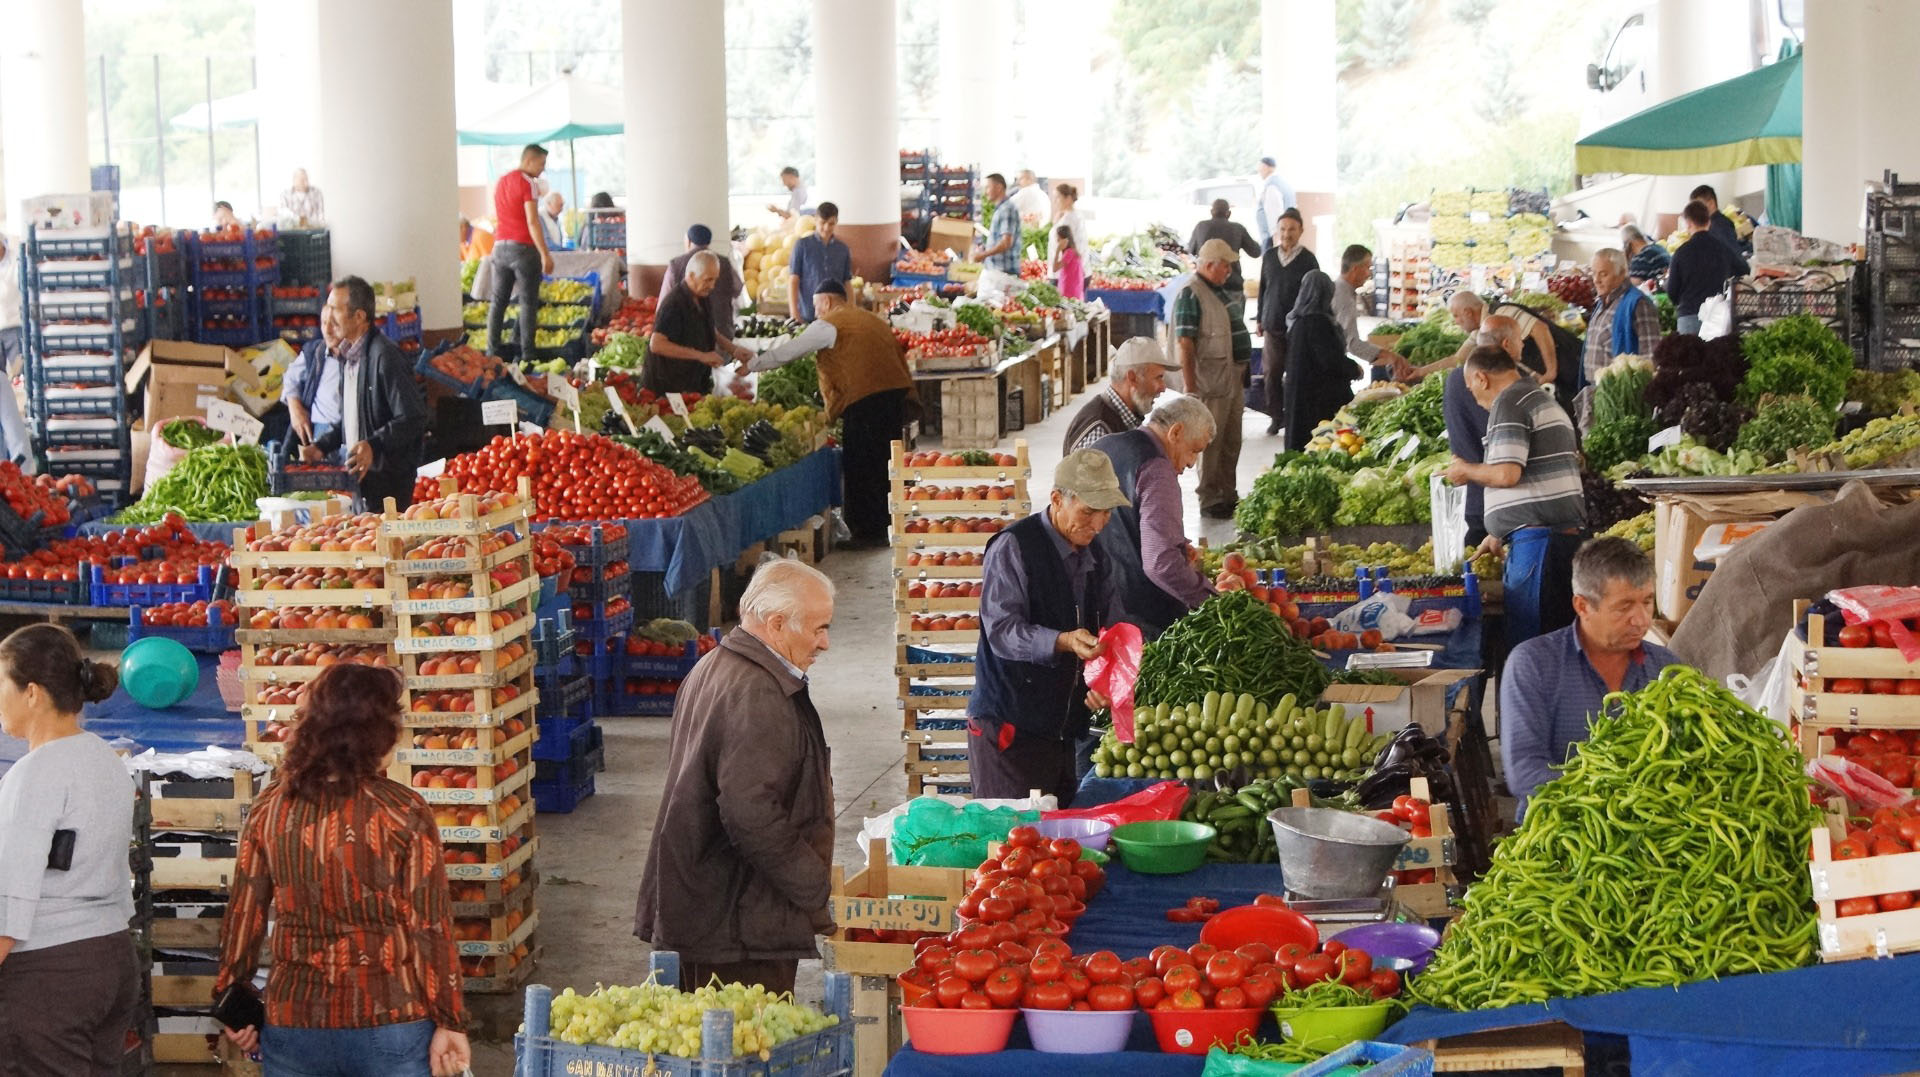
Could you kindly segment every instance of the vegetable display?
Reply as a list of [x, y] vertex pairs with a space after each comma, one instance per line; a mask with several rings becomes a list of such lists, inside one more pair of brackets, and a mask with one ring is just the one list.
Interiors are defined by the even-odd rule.
[[153, 523], [175, 512], [188, 522], [248, 521], [258, 516], [257, 500], [269, 494], [267, 457], [263, 449], [253, 445], [230, 446], [217, 444], [193, 449], [162, 477], [147, 487], [141, 499], [114, 516], [116, 522], [142, 524]]
[[[1323, 708], [1301, 705], [1289, 694], [1270, 706], [1249, 693], [1208, 692], [1201, 701], [1175, 706], [1162, 703], [1138, 712], [1134, 743], [1127, 745], [1110, 732], [1095, 749], [1093, 761], [1101, 776], [1150, 777], [1208, 780], [1218, 772], [1238, 770], [1272, 782], [1284, 778], [1354, 780], [1390, 737], [1368, 735], [1362, 715], [1347, 716], [1339, 705]], [[1240, 803], [1250, 817], [1256, 803], [1268, 799], [1251, 791]], [[1229, 853], [1244, 854], [1258, 835], [1248, 832], [1242, 848], [1227, 847]], [[1219, 821], [1236, 821], [1243, 816], [1231, 811]]]
[[1653, 350], [1653, 376], [1645, 391], [1645, 399], [1667, 425], [1678, 422], [1685, 405], [1673, 409], [1672, 403], [1688, 385], [1703, 383], [1711, 387], [1714, 399], [1731, 401], [1747, 370], [1738, 339], [1726, 336], [1707, 343], [1695, 335], [1677, 334], [1662, 339]]
[[536, 498], [536, 520], [612, 520], [677, 516], [709, 497], [696, 478], [681, 476], [604, 436], [547, 431], [537, 436], [494, 437], [485, 448], [448, 459], [443, 476], [456, 480], [460, 493], [502, 493], [514, 490], [519, 477], [529, 477]]
[[815, 407], [823, 407], [816, 359], [809, 355], [791, 361], [778, 368], [760, 373], [756, 390], [756, 399], [764, 403], [793, 407], [807, 405]]
[[1842, 454], [1848, 468], [1865, 469], [1876, 467], [1887, 461], [1900, 458], [1920, 448], [1920, 416], [1901, 416], [1875, 418], [1864, 426], [1848, 433], [1825, 449]]
[[1338, 526], [1376, 525], [1400, 525], [1425, 522], [1431, 519], [1431, 503], [1428, 494], [1428, 478], [1446, 467], [1449, 456], [1442, 451], [1427, 457], [1403, 471], [1384, 466], [1364, 468], [1354, 473], [1341, 492], [1340, 503], [1333, 521]]
[[1253, 695], [1270, 699], [1293, 695], [1296, 699], [1316, 700], [1329, 682], [1329, 675], [1303, 640], [1296, 637], [1289, 624], [1246, 590], [1218, 594], [1178, 621], [1143, 650], [1134, 699], [1141, 705], [1185, 703], [1205, 698], [1209, 692]]
[[1443, 308], [1435, 312], [1400, 336], [1393, 350], [1414, 365], [1422, 365], [1452, 356], [1466, 340], [1466, 335], [1451, 327], [1450, 317]]
[[1645, 396], [1653, 378], [1652, 363], [1637, 356], [1622, 356], [1600, 370], [1594, 390], [1592, 404], [1594, 425], [1630, 418], [1652, 418], [1653, 410]]
[[1832, 441], [1839, 416], [1833, 409], [1805, 396], [1762, 399], [1753, 418], [1741, 427], [1733, 443], [1735, 449], [1755, 453], [1771, 462], [1785, 459], [1793, 450], [1819, 447]]
[[1815, 955], [1815, 928], [1807, 863], [1807, 836], [1821, 815], [1810, 802], [1799, 756], [1775, 724], [1698, 670], [1674, 665], [1640, 693], [1613, 693], [1605, 705], [1619, 714], [1594, 720], [1591, 736], [1559, 777], [1535, 790], [1520, 828], [1496, 847], [1491, 868], [1467, 893], [1463, 917], [1455, 922], [1429, 968], [1410, 987], [1417, 1000], [1453, 1009], [1480, 1009], [1636, 987], [1669, 986], [1737, 973], [1774, 971], [1806, 965]]
[[1596, 404], [1596, 420], [1585, 436], [1582, 445], [1588, 467], [1600, 472], [1604, 472], [1624, 462], [1637, 459], [1646, 452], [1648, 441], [1657, 431], [1653, 420], [1649, 417], [1625, 415], [1602, 420], [1598, 418], [1598, 409]]
[[218, 443], [225, 435], [208, 427], [198, 419], [182, 418], [168, 421], [161, 426], [160, 436], [165, 443], [178, 449], [189, 450]]
[[[1275, 835], [1266, 818], [1271, 811], [1292, 805], [1292, 793], [1312, 781], [1304, 773], [1308, 768], [1323, 769], [1332, 779], [1358, 769], [1330, 764], [1325, 768], [1295, 762], [1301, 753], [1336, 755], [1322, 749], [1291, 748], [1293, 741], [1305, 742], [1319, 733], [1300, 735], [1289, 730], [1313, 726], [1318, 711], [1304, 712], [1297, 709], [1287, 718], [1268, 712], [1265, 718], [1258, 717], [1265, 708], [1255, 709], [1256, 730], [1248, 736], [1263, 746], [1248, 751], [1262, 758], [1269, 752], [1282, 760], [1277, 776], [1271, 766], [1240, 764], [1246, 772], [1270, 775], [1216, 790], [1202, 790], [1189, 797], [1182, 808], [1181, 819], [1211, 825], [1219, 834], [1208, 847], [1208, 862], [1253, 863], [1277, 863]], [[1353, 753], [1363, 765], [1373, 748], [1388, 737], [1361, 736], [1359, 749]], [[1314, 799], [1315, 806], [1350, 808], [1349, 800]], [[1347, 726], [1359, 725], [1364, 735], [1364, 718], [1345, 718]], [[1343, 759], [1349, 752], [1342, 746], [1336, 754]], [[1276, 726], [1271, 732], [1265, 728], [1270, 722]]]
[[[1444, 377], [1432, 376], [1398, 397], [1385, 401], [1367, 413], [1360, 430], [1367, 440], [1365, 455], [1375, 462], [1389, 459], [1402, 450], [1404, 437], [1418, 437], [1422, 446], [1429, 449], [1445, 447], [1446, 424], [1443, 403]], [[1397, 438], [1388, 438], [1395, 432], [1401, 435]], [[1453, 354], [1450, 350], [1441, 356]]]
[[1334, 469], [1316, 459], [1319, 455], [1280, 454], [1273, 467], [1256, 479], [1249, 494], [1236, 506], [1235, 523], [1240, 531], [1258, 535], [1315, 533], [1330, 528], [1341, 501], [1341, 481]]
[[1857, 369], [1850, 372], [1845, 394], [1848, 400], [1860, 402], [1869, 416], [1889, 415], [1899, 410], [1903, 404], [1920, 403], [1920, 370], [1907, 369], [1895, 372], [1881, 372]]
[[607, 337], [604, 345], [592, 357], [593, 361], [603, 367], [626, 370], [638, 370], [644, 361], [647, 350], [646, 337], [630, 333], [613, 333]]
[[793, 1002], [791, 995], [776, 994], [759, 985], [711, 983], [688, 993], [653, 981], [636, 987], [598, 987], [589, 995], [579, 995], [570, 987], [552, 997], [550, 1037], [576, 1044], [595, 1044], [660, 1053], [688, 1059], [700, 1057], [704, 1016], [708, 1009], [724, 1009], [733, 1012], [734, 1055], [764, 1055], [775, 1046], [837, 1024], [839, 1018]]
[[1738, 400], [1750, 406], [1766, 395], [1806, 394], [1830, 408], [1837, 408], [1845, 396], [1848, 379], [1853, 369], [1852, 349], [1830, 328], [1812, 315], [1796, 315], [1776, 320], [1739, 338], [1739, 347], [1749, 367], [1738, 387]]

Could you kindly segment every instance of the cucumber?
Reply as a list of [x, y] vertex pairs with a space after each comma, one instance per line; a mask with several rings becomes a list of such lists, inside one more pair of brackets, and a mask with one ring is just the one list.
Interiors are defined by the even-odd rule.
[[1287, 693], [1273, 706], [1274, 713], [1289, 717], [1298, 703], [1294, 693]]
[[1202, 720], [1211, 726], [1217, 715], [1221, 697], [1219, 691], [1209, 690], [1204, 698], [1202, 706]]
[[1171, 715], [1171, 708], [1168, 703], [1163, 701], [1155, 706], [1153, 713], [1153, 718], [1156, 723], [1164, 723], [1168, 721]]
[[1235, 705], [1232, 719], [1235, 724], [1243, 724], [1253, 716], [1256, 701], [1250, 693], [1241, 693]]
[[1344, 742], [1344, 748], [1348, 750], [1357, 750], [1368, 736], [1364, 720], [1356, 717], [1349, 725]]
[[1270, 711], [1269, 706], [1263, 701], [1256, 703], [1256, 710], [1255, 717], [1257, 721], [1264, 723], [1270, 716]]

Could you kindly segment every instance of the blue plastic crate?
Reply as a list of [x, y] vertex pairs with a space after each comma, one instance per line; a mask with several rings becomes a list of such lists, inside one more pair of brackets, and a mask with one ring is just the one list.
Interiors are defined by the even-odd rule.
[[235, 348], [246, 348], [258, 343], [272, 335], [269, 331], [250, 328], [228, 329], [209, 329], [200, 327], [194, 329], [192, 334], [196, 342]]
[[561, 758], [542, 759], [535, 755], [535, 782], [564, 787], [575, 788], [602, 769], [604, 748], [592, 748], [590, 732], [584, 727], [579, 731], [590, 735], [582, 737], [582, 749], [579, 753]]
[[462, 396], [477, 398], [485, 390], [486, 378], [478, 378], [471, 382], [466, 382], [446, 374], [433, 366], [431, 360], [438, 352], [423, 352], [416, 361], [415, 374]]
[[567, 785], [555, 782], [533, 781], [529, 783], [537, 814], [568, 814], [574, 811], [580, 802], [594, 795], [594, 774], [589, 770], [578, 785]]
[[392, 341], [397, 342], [419, 340], [423, 337], [419, 309], [415, 307], [405, 311], [397, 311], [381, 316], [378, 320], [377, 328]]
[[536, 712], [539, 720], [588, 720], [594, 715], [593, 682], [583, 674], [550, 682], [541, 682], [539, 687], [540, 699]]
[[538, 719], [539, 737], [532, 748], [532, 759], [548, 761], [565, 761], [585, 754], [592, 746], [593, 723], [591, 718], [558, 717]]
[[508, 379], [499, 379], [486, 386], [482, 399], [489, 400], [510, 400], [515, 403], [521, 420], [543, 427], [549, 423], [557, 406], [555, 401], [526, 389]]
[[136, 317], [138, 310], [131, 285], [124, 285], [117, 299], [110, 293], [103, 297], [80, 300], [71, 298], [85, 293], [42, 292], [32, 301], [37, 310], [37, 320], [90, 320], [110, 323]]
[[120, 358], [112, 348], [90, 353], [49, 352], [31, 355], [27, 367], [29, 390], [37, 394], [50, 383], [74, 383], [115, 389], [114, 398], [118, 397], [118, 386], [125, 368]]
[[148, 606], [176, 602], [212, 601], [220, 585], [220, 571], [211, 566], [200, 566], [196, 583], [183, 585], [167, 584], [108, 584], [105, 580], [105, 569], [95, 564], [92, 568], [89, 587], [91, 605], [108, 607], [127, 606]]
[[1367, 1077], [1430, 1077], [1435, 1071], [1436, 1058], [1433, 1052], [1422, 1048], [1370, 1041], [1355, 1041], [1294, 1072], [1293, 1077], [1331, 1077], [1348, 1067], [1365, 1064]]
[[266, 446], [268, 459], [270, 491], [277, 496], [292, 492], [353, 490], [357, 485], [345, 468], [319, 467], [308, 466], [297, 470], [291, 469], [281, 450], [281, 443], [274, 441]]
[[130, 225], [115, 226], [112, 235], [93, 234], [75, 235], [58, 230], [32, 229], [31, 254], [37, 260], [64, 260], [102, 258], [115, 251], [124, 256], [131, 254], [133, 247], [133, 235]]
[[118, 347], [133, 347], [137, 342], [137, 330], [117, 329], [111, 325], [100, 325], [81, 331], [67, 331], [56, 333], [48, 333], [45, 326], [35, 326], [39, 339], [38, 348], [41, 354], [52, 355], [71, 353], [111, 353]]
[[[617, 539], [608, 539], [604, 527], [597, 524], [590, 527], [588, 544], [562, 544], [563, 548], [573, 556], [578, 567], [598, 567], [615, 560], [631, 560], [630, 532]], [[537, 523], [536, 530], [543, 530], [549, 527], [574, 526], [569, 524]]]
[[569, 601], [602, 605], [613, 597], [629, 597], [631, 573], [624, 562], [620, 562], [617, 574], [611, 576], [603, 575], [604, 566], [592, 569], [584, 582], [579, 578], [581, 573], [576, 568], [575, 579], [568, 585]]
[[[851, 975], [831, 970], [824, 974], [824, 998], [820, 1010], [837, 1018], [835, 1025], [774, 1047], [764, 1061], [758, 1056], [733, 1055], [733, 1014], [726, 1010], [710, 1010], [702, 1016], [702, 1058], [687, 1059], [611, 1047], [572, 1044], [532, 1032], [551, 1029], [551, 988], [538, 984], [527, 988], [523, 1013], [523, 1032], [516, 1036], [516, 1077], [569, 1077], [574, 1074], [655, 1074], [664, 1077], [837, 1077], [853, 1073], [854, 1059]], [[671, 951], [655, 951], [649, 961], [657, 982], [678, 986], [681, 974], [679, 956]]]
[[937, 289], [947, 281], [946, 274], [932, 275], [907, 273], [901, 272], [897, 268], [891, 273], [891, 285], [900, 288], [916, 287], [922, 285], [929, 285]]
[[140, 623], [143, 606], [136, 605], [130, 611], [129, 642], [152, 636], [173, 639], [195, 652], [217, 654], [235, 648], [235, 626], [217, 624], [218, 614], [209, 610], [209, 624], [190, 627], [166, 626], [145, 626]]
[[630, 609], [612, 615], [583, 621], [575, 618], [574, 626], [577, 637], [597, 641], [606, 641], [618, 636], [624, 636], [631, 630], [634, 619], [634, 612]]
[[[637, 656], [629, 654], [626, 659], [625, 675], [658, 678], [683, 678], [691, 672], [701, 656], [697, 642], [689, 642], [680, 655], [672, 656]], [[720, 635], [716, 630], [710, 636], [717, 640]]]
[[576, 638], [572, 628], [571, 611], [563, 610], [552, 618], [539, 618], [532, 631], [537, 666], [545, 667], [553, 665], [563, 658], [571, 657], [574, 653]]

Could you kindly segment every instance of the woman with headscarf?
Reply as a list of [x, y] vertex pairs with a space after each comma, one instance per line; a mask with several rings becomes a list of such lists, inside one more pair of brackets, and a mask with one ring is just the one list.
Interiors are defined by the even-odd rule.
[[1285, 448], [1291, 451], [1304, 450], [1316, 425], [1332, 416], [1351, 399], [1355, 365], [1347, 355], [1344, 335], [1332, 311], [1333, 281], [1324, 271], [1315, 270], [1304, 276], [1296, 302], [1287, 317], [1288, 333], [1284, 382]]

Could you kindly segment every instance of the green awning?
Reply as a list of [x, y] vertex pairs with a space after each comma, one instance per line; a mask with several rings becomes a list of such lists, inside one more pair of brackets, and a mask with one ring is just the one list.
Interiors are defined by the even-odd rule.
[[533, 89], [477, 123], [457, 131], [460, 145], [501, 145], [512, 146], [623, 133], [624, 127], [623, 106], [619, 90], [566, 73]]
[[1663, 175], [1692, 175], [1727, 171], [1746, 166], [1792, 163], [1802, 161], [1802, 97], [1801, 54], [1796, 54], [1759, 69], [1654, 106], [1576, 142], [1575, 171], [1583, 174], [1612, 173]]

